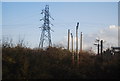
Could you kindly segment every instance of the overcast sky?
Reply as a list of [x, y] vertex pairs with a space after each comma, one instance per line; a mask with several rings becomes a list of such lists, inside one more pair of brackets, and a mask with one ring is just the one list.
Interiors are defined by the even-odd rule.
[[118, 14], [118, 3], [116, 2], [10, 2], [3, 2], [2, 5], [2, 12], [3, 36], [5, 37], [9, 37], [13, 38], [15, 42], [18, 41], [19, 37], [24, 39], [28, 44], [30, 47], [37, 47], [39, 43], [39, 37], [40, 39], [41, 30], [37, 27], [40, 27], [41, 26], [43, 22], [38, 21], [44, 16], [41, 13], [40, 15], [42, 8], [43, 10], [46, 4], [49, 5], [50, 9], [50, 13], [54, 20], [55, 21], [51, 20], [51, 23], [55, 25], [50, 27], [55, 31], [50, 33], [53, 35], [52, 36], [52, 43], [55, 44], [63, 44], [65, 47], [67, 44], [67, 32], [69, 28], [75, 37], [75, 27], [77, 22], [81, 23], [80, 24], [79, 29], [79, 35], [81, 31], [82, 33], [83, 31], [83, 48], [85, 49], [89, 49], [92, 47], [95, 51], [95, 46], [93, 45], [96, 38], [102, 39], [106, 41], [105, 44], [106, 47], [115, 46], [117, 46], [118, 42], [117, 31], [118, 20], [117, 22]]

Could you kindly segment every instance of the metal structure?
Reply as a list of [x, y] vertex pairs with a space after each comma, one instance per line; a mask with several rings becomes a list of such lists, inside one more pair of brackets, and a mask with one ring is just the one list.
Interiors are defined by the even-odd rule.
[[112, 49], [112, 51], [114, 55], [118, 54], [119, 56], [120, 52], [120, 47], [111, 47]]
[[52, 25], [50, 22], [49, 18], [50, 20], [50, 18], [54, 20], [50, 15], [49, 10], [49, 5], [47, 5], [46, 4], [45, 9], [42, 10], [41, 14], [42, 14], [45, 16], [41, 19], [39, 20], [42, 21], [43, 19], [44, 23], [42, 26], [43, 27], [38, 27], [42, 29], [40, 30], [42, 30], [40, 39], [39, 48], [43, 48], [45, 45], [50, 47], [51, 46], [52, 46], [51, 36], [50, 29], [51, 31], [50, 25]]

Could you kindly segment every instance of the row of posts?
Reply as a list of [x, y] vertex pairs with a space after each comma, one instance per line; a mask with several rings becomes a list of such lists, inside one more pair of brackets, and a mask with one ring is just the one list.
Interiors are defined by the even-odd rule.
[[[80, 56], [78, 50], [78, 30], [79, 22], [77, 22], [76, 31], [76, 52], [73, 51], [74, 44], [72, 43], [74, 42], [73, 38], [73, 34], [71, 32], [71, 44], [72, 58], [72, 64], [75, 64], [75, 61], [77, 61], [78, 66], [80, 62]], [[68, 50], [70, 50], [70, 29], [68, 29]], [[80, 40], [80, 53], [82, 53], [82, 33], [81, 31]]]
[[[101, 51], [101, 56], [103, 52], [103, 40], [100, 40], [96, 39], [97, 44], [93, 44], [97, 46], [97, 51], [98, 49], [97, 53], [99, 56], [100, 53]], [[100, 47], [99, 49], [100, 46], [101, 48], [100, 52], [99, 52]], [[99, 42], [100, 42], [100, 43], [99, 44]]]
[[[78, 53], [78, 29], [79, 23], [77, 23], [76, 30], [76, 53]], [[68, 48], [66, 49], [70, 50], [70, 29], [68, 29]], [[80, 40], [80, 52], [82, 52], [82, 33], [81, 31]], [[71, 32], [71, 49], [73, 53], [73, 34]]]
[[[74, 42], [73, 38], [73, 34], [71, 32], [71, 45], [72, 59], [72, 64], [75, 64], [75, 61], [77, 61], [78, 66], [80, 62], [80, 53], [82, 53], [82, 33], [81, 31], [80, 40], [80, 51], [78, 53], [78, 30], [79, 22], [77, 22], [76, 31], [76, 51], [74, 53], [73, 49], [74, 45], [73, 42]], [[98, 51], [98, 56], [100, 54], [99, 51], [99, 47], [101, 47], [101, 56], [103, 52], [103, 40], [100, 40], [96, 39], [97, 44], [93, 44], [96, 45], [98, 48], [97, 47]], [[68, 50], [70, 50], [70, 29], [68, 29]], [[100, 41], [100, 45], [99, 43]]]

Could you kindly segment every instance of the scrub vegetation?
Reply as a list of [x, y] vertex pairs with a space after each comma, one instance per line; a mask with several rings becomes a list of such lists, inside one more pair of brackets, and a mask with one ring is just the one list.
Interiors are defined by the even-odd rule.
[[72, 63], [72, 53], [69, 51], [58, 46], [59, 47], [50, 47], [43, 50], [44, 49], [34, 48], [34, 49], [26, 47], [24, 43], [23, 45], [23, 41], [19, 42], [15, 47], [14, 44], [11, 42], [3, 42], [2, 45], [2, 78], [3, 80], [10, 79], [18, 79], [22, 80], [22, 79], [26, 80], [35, 79], [118, 79], [119, 77], [120, 56], [120, 54], [113, 55], [106, 53], [105, 53], [102, 55], [95, 55], [94, 53], [90, 53], [86, 51], [85, 51], [82, 53], [80, 53], [80, 63], [81, 64], [77, 65], [76, 60], [74, 66]]

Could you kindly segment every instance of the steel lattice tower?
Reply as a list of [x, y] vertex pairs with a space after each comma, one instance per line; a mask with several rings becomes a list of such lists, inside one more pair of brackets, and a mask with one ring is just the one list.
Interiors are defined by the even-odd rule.
[[[49, 5], [47, 5], [46, 4], [45, 9], [42, 10], [41, 14], [45, 15], [44, 16], [41, 20], [40, 18], [40, 22], [42, 19], [44, 21], [44, 25], [43, 23], [42, 27], [40, 27], [42, 30], [40, 39], [39, 48], [43, 48], [45, 43], [46, 43], [46, 45], [50, 47], [51, 45], [52, 47], [51, 35], [50, 30], [51, 30], [50, 26], [50, 22], [49, 18], [50, 18], [54, 19], [50, 16], [49, 9]], [[52, 25], [52, 24], [51, 23], [51, 25]]]

